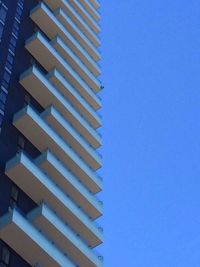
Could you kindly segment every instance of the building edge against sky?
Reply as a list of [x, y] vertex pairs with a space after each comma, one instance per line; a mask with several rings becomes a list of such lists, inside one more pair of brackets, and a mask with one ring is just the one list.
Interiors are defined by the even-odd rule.
[[103, 229], [96, 221], [102, 214], [103, 206], [102, 202], [97, 195], [102, 189], [102, 178], [97, 174], [102, 165], [102, 157], [98, 150], [101, 145], [102, 139], [98, 129], [101, 125], [101, 116], [99, 112], [101, 105], [101, 99], [98, 94], [102, 88], [99, 78], [101, 71], [99, 65], [99, 61], [101, 57], [99, 50], [100, 42], [99, 33], [100, 7], [99, 0], [45, 0], [41, 1], [33, 0], [1, 0], [0, 5], [0, 133], [0, 267], [23, 267], [33, 266], [38, 267], [69, 267], [73, 266], [88, 267], [103, 266], [103, 258], [95, 249], [102, 243]]

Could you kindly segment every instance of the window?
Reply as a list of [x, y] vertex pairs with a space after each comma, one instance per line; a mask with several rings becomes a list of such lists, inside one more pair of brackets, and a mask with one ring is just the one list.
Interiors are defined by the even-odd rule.
[[18, 139], [18, 146], [23, 149], [24, 149], [25, 143], [25, 141], [23, 137], [21, 136], [19, 136]]
[[21, 16], [17, 13], [16, 12], [15, 19], [20, 22]]
[[0, 24], [0, 39], [1, 39], [3, 32], [3, 26], [4, 25]]
[[25, 95], [24, 102], [24, 106], [26, 106], [30, 104], [31, 102], [31, 96], [30, 95], [26, 93]]
[[19, 153], [24, 150], [25, 145], [25, 141], [23, 137], [21, 136], [18, 137], [17, 149], [17, 153]]
[[10, 204], [11, 209], [12, 208], [16, 207], [18, 200], [19, 194], [19, 190], [14, 184], [11, 188]]
[[7, 247], [3, 247], [2, 249], [1, 256], [1, 265], [0, 266], [8, 266], [10, 262], [10, 252]]
[[9, 48], [13, 54], [15, 51], [15, 47], [11, 44], [9, 44]]
[[10, 74], [6, 71], [5, 70], [4, 75], [3, 77], [6, 82], [9, 83], [10, 79]]
[[17, 31], [14, 27], [12, 30], [12, 34], [16, 36], [17, 38], [18, 34], [18, 29]]
[[5, 67], [11, 72], [12, 68], [12, 66], [7, 60]]
[[18, 6], [16, 11], [19, 16], [23, 15], [22, 14], [22, 8]]
[[0, 101], [4, 103], [5, 105], [7, 95], [6, 94], [5, 92], [1, 91], [0, 92]]
[[0, 102], [0, 112], [4, 111], [5, 110], [5, 106], [4, 103]]
[[12, 64], [14, 60], [13, 54], [12, 56], [10, 53], [8, 53], [7, 60], [10, 64]]
[[7, 11], [5, 7], [3, 6], [1, 6], [0, 11], [0, 20], [3, 22], [5, 22]]
[[17, 30], [19, 30], [19, 25], [17, 21], [14, 21], [13, 28]]
[[0, 127], [2, 125], [3, 119], [3, 115], [1, 113], [0, 115]]
[[17, 42], [15, 37], [12, 36], [10, 40], [10, 42], [15, 48], [16, 46]]
[[8, 83], [4, 80], [2, 80], [2, 86], [6, 89], [8, 89]]

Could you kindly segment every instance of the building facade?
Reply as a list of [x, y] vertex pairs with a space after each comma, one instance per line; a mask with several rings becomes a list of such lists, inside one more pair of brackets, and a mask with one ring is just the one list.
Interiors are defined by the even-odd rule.
[[103, 266], [103, 257], [97, 253], [96, 249], [102, 242], [102, 229], [96, 221], [102, 214], [102, 201], [98, 199], [98, 194], [102, 189], [102, 179], [98, 173], [102, 160], [98, 150], [101, 145], [101, 136], [97, 129], [101, 126], [101, 117], [98, 110], [102, 107], [99, 93], [102, 88], [99, 78], [101, 72], [99, 66], [100, 54], [99, 21], [100, 17], [98, 0], [0, 0], [0, 7], [0, 267], [59, 267], [77, 266], [86, 267]]

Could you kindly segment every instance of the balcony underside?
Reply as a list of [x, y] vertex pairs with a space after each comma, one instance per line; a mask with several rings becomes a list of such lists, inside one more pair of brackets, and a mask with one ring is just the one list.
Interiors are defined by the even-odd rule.
[[58, 19], [71, 34], [81, 45], [93, 59], [95, 61], [99, 61], [101, 57], [101, 56], [98, 50], [88, 39], [81, 31], [65, 12], [60, 8], [58, 8], [55, 12], [54, 11], [55, 15]]
[[100, 15], [99, 13], [93, 6], [90, 2], [89, 0], [80, 0], [80, 2], [85, 9], [96, 21], [100, 20]]
[[71, 50], [68, 46], [60, 37], [57, 37], [51, 41], [51, 44], [55, 49], [62, 57], [65, 61], [69, 63], [69, 64], [80, 76], [95, 92], [98, 92], [101, 85], [99, 80], [92, 74], [82, 62]]
[[54, 15], [43, 3], [39, 3], [38, 6], [31, 11], [30, 17], [47, 36], [50, 40], [54, 39], [56, 36], [60, 36], [65, 42], [69, 47], [80, 59], [88, 68], [95, 76], [98, 76], [101, 72], [99, 67], [97, 63], [93, 60], [85, 50], [79, 43]]
[[70, 262], [63, 254], [34, 227], [18, 212], [14, 210], [0, 218], [0, 238], [6, 243], [33, 267], [37, 262], [44, 266], [52, 266], [57, 267], [64, 266], [75, 267], [75, 265]]
[[91, 16], [79, 1], [80, 0], [68, 0], [71, 5], [73, 6], [76, 11], [88, 24], [92, 29], [98, 31], [99, 33], [100, 29], [100, 28], [97, 21]]
[[101, 138], [93, 128], [87, 122], [70, 104], [59, 92], [39, 70], [34, 66], [21, 75], [20, 80], [21, 85], [25, 88], [27, 92], [35, 98], [42, 107], [46, 108], [51, 105], [54, 105], [55, 107], [64, 117], [88, 142], [90, 144], [95, 148], [98, 148], [101, 144]]
[[92, 194], [88, 190], [58, 159], [50, 152], [49, 151], [42, 153], [35, 161], [36, 165], [40, 167], [43, 171], [53, 178], [56, 184], [61, 188], [79, 205], [80, 205], [85, 212], [89, 216], [93, 219], [94, 219], [102, 215], [102, 207], [103, 209], [101, 202]]
[[102, 163], [101, 157], [100, 156], [85, 140], [70, 124], [53, 106], [51, 106], [45, 110], [41, 115], [42, 118], [62, 137], [65, 142], [69, 144], [76, 153], [90, 166], [92, 166], [92, 168], [97, 169], [101, 167]]
[[[100, 39], [99, 39], [97, 34], [92, 30], [81, 16], [77, 13], [69, 2], [66, 1], [62, 1], [63, 5], [61, 6], [60, 7], [73, 21], [91, 42], [97, 47], [100, 45]], [[46, 2], [48, 2], [47, 0]]]
[[94, 267], [98, 266], [102, 266], [102, 263], [94, 253], [91, 248], [88, 248], [88, 246], [70, 229], [68, 225], [64, 224], [48, 206], [44, 204], [42, 204], [34, 210], [27, 215], [29, 219], [37, 228], [41, 229], [44, 234], [49, 238], [54, 241], [57, 246], [63, 251], [69, 255], [70, 255], [71, 259], [75, 262], [80, 266]]
[[89, 0], [93, 6], [97, 9], [101, 8], [100, 7], [100, 4], [98, 0]]
[[[83, 80], [81, 78], [77, 73], [63, 58], [48, 41], [43, 35], [38, 32], [38, 33], [34, 34], [31, 38], [26, 41], [26, 48], [30, 53], [43, 67], [47, 72], [49, 72], [53, 69], [57, 69], [77, 90], [79, 93], [91, 97], [93, 97], [94, 102], [96, 97], [97, 99], [96, 93], [92, 90], [97, 90], [94, 88], [92, 88]], [[93, 104], [93, 102], [90, 103]]]
[[84, 163], [84, 161], [80, 158], [78, 156], [59, 136], [31, 107], [27, 106], [27, 107], [15, 114], [14, 118], [13, 123], [18, 130], [41, 152], [48, 150], [53, 151], [56, 156], [79, 178], [86, 187], [94, 193], [101, 191], [102, 183], [100, 179], [94, 171], [90, 169], [88, 165]]
[[[100, 28], [98, 24], [88, 13], [77, 0], [72, 0], [70, 1], [72, 2], [68, 1], [74, 9], [80, 16], [91, 28], [95, 33], [99, 33], [100, 32]], [[60, 7], [61, 8], [67, 13], [67, 4], [66, 6], [67, 1], [65, 0], [44, 0], [44, 1], [49, 7], [52, 11], [54, 11], [58, 8]]]
[[22, 153], [11, 160], [6, 164], [6, 175], [20, 188], [35, 202], [39, 204], [45, 200], [64, 222], [68, 223], [72, 229], [84, 239], [90, 246], [95, 246], [101, 243], [101, 233], [94, 224], [85, 214], [82, 210], [78, 208], [66, 194], [47, 176], [26, 156]]
[[[93, 97], [88, 95], [85, 99], [82, 93], [81, 95], [64, 77], [58, 70], [55, 69], [49, 73], [46, 77], [57, 89], [65, 98], [69, 100], [79, 113], [83, 115], [86, 119], [95, 129], [101, 126], [101, 118], [97, 111], [90, 105], [91, 101], [93, 101]], [[97, 110], [101, 107], [101, 102], [96, 96], [95, 98], [94, 105]]]

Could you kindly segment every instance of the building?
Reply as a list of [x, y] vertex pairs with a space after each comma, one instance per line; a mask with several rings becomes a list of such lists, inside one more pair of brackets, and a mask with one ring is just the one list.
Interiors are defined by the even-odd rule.
[[102, 88], [99, 78], [100, 70], [98, 63], [100, 59], [99, 47], [100, 43], [99, 34], [99, 0], [0, 0], [0, 7], [0, 267], [26, 267], [31, 266], [40, 267], [64, 267], [79, 266], [84, 267], [103, 266], [103, 259], [96, 251], [96, 247], [102, 243], [102, 229], [95, 220], [102, 215], [102, 204], [97, 195], [102, 189], [102, 180], [97, 171], [101, 166], [102, 158], [97, 149], [101, 146], [101, 136], [97, 130], [101, 125], [101, 117], [98, 111], [101, 107], [101, 100], [98, 93]]

